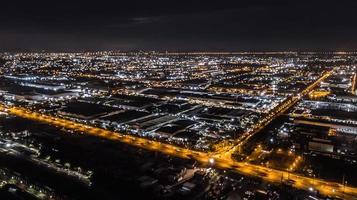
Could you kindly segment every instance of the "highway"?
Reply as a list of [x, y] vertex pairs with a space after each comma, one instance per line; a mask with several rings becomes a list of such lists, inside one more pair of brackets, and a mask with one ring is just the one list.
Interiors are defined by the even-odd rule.
[[266, 117], [261, 120], [255, 125], [251, 128], [251, 130], [244, 133], [236, 140], [236, 146], [232, 147], [228, 147], [223, 151], [220, 150], [225, 157], [229, 157], [232, 153], [236, 151], [240, 151], [242, 146], [254, 135], [259, 132], [269, 124], [275, 119], [289, 109], [298, 102], [301, 98], [309, 93], [322, 81], [329, 77], [333, 72], [333, 70], [325, 72], [320, 78], [319, 78], [302, 91], [294, 96], [289, 97], [282, 102], [274, 109], [270, 112], [268, 113]]
[[352, 79], [352, 83], [351, 90], [352, 94], [356, 95], [356, 91], [357, 77], [357, 73], [355, 73]]
[[337, 197], [347, 199], [357, 199], [357, 188], [345, 186], [337, 183], [314, 178], [306, 177], [300, 175], [279, 170], [272, 169], [265, 167], [244, 162], [239, 162], [235, 161], [229, 157], [217, 155], [213, 155], [210, 153], [196, 151], [179, 147], [173, 145], [134, 136], [122, 134], [91, 126], [39, 113], [20, 107], [10, 106], [12, 107], [7, 107], [4, 105], [0, 105], [0, 111], [23, 118], [40, 122], [54, 126], [63, 128], [74, 131], [74, 134], [84, 134], [121, 142], [130, 145], [140, 148], [152, 151], [160, 152], [167, 155], [187, 159], [194, 159], [204, 165], [224, 169], [228, 169], [233, 170], [241, 174], [254, 177], [258, 177], [266, 181], [277, 184], [288, 181], [293, 187], [310, 191], [318, 191], [322, 194], [333, 197]]

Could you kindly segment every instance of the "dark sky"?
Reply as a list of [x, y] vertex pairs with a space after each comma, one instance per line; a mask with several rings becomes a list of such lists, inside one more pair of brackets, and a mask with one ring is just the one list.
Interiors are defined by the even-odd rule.
[[236, 51], [249, 50], [264, 51], [287, 50], [357, 50], [357, 0], [339, 0], [335, 1], [321, 0], [241, 0], [230, 1], [220, 0], [212, 1], [182, 0], [170, 0], [162, 1], [148, 0], [144, 1], [132, 0], [124, 1], [120, 0], [114, 1], [99, 0], [95, 1], [68, 0], [44, 1], [28, 0], [20, 1], [9, 0], [0, 2], [0, 51], [80, 51], [113, 50], [156, 50], [183, 51], [187, 50]]

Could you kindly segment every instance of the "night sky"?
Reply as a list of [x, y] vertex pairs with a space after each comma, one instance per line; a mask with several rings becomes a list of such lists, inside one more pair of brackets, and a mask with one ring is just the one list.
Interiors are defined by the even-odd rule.
[[176, 0], [157, 1], [153, 0], [140, 1], [136, 0], [122, 1], [111, 1], [99, 0], [95, 2], [89, 1], [50, 1], [16, 1], [10, 0], [0, 2], [0, 51], [50, 51], [55, 52], [111, 50], [119, 50], [200, 51], [204, 50], [213, 51], [268, 51], [291, 50], [296, 51], [335, 50], [357, 50], [357, 0], [340, 0], [331, 2], [327, 0], [258, 0], [232, 1], [218, 0], [214, 1]]

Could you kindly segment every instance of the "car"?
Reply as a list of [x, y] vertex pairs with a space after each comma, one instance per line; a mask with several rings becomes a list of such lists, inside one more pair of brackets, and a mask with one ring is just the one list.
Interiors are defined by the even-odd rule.
[[295, 181], [291, 179], [286, 179], [288, 180], [284, 180], [283, 182], [285, 185], [289, 185], [290, 186], [294, 185], [296, 181]]
[[259, 171], [257, 171], [257, 174], [260, 176], [266, 177], [267, 175], [267, 173]]

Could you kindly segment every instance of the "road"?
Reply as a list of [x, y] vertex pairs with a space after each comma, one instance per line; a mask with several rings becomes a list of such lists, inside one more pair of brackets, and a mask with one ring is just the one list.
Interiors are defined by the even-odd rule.
[[351, 90], [352, 94], [356, 95], [356, 91], [357, 77], [357, 73], [355, 73], [352, 79], [352, 83]]
[[311, 92], [319, 83], [327, 78], [332, 74], [334, 70], [333, 70], [325, 72], [320, 78], [319, 78], [299, 93], [294, 96], [291, 96], [286, 99], [268, 113], [266, 117], [259, 121], [256, 125], [252, 126], [250, 130], [242, 134], [236, 141], [237, 146], [229, 146], [225, 148], [222, 150], [218, 150], [219, 154], [222, 156], [226, 157], [230, 157], [234, 152], [239, 151], [243, 148], [240, 148], [254, 135], [259, 132], [263, 129], [275, 119], [289, 109], [294, 105], [304, 96]]
[[40, 122], [74, 131], [74, 134], [84, 134], [121, 142], [130, 145], [147, 150], [160, 152], [172, 156], [187, 159], [195, 159], [203, 165], [232, 170], [244, 175], [262, 178], [264, 180], [274, 183], [279, 184], [285, 180], [290, 179], [293, 187], [306, 190], [318, 191], [322, 194], [334, 197], [338, 197], [348, 199], [357, 199], [357, 188], [345, 186], [341, 184], [336, 183], [314, 178], [306, 177], [300, 175], [279, 170], [272, 169], [265, 167], [244, 162], [239, 162], [227, 157], [222, 157], [218, 155], [213, 155], [210, 153], [196, 151], [179, 147], [173, 145], [134, 136], [110, 131], [104, 129], [82, 124], [68, 120], [38, 113], [24, 108], [12, 106], [8, 107], [0, 104], [0, 110], [9, 114], [23, 118]]

